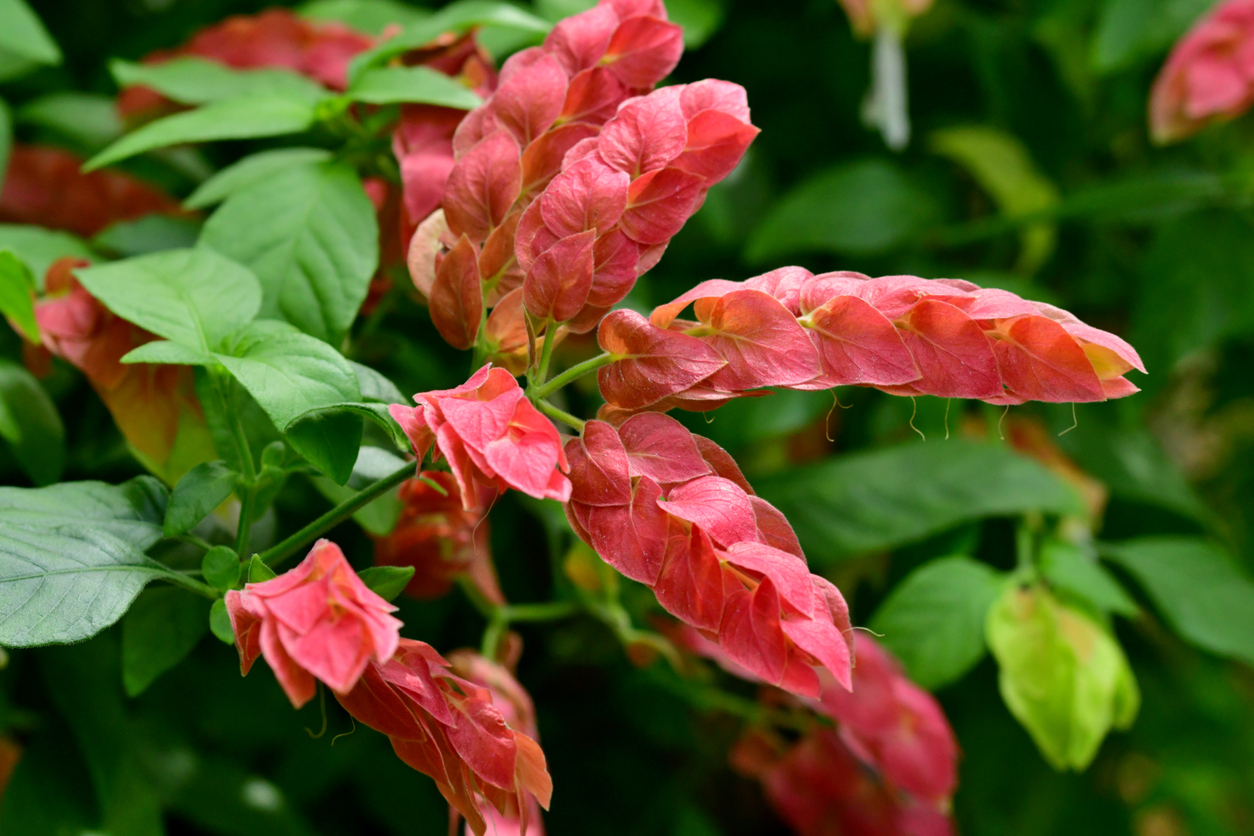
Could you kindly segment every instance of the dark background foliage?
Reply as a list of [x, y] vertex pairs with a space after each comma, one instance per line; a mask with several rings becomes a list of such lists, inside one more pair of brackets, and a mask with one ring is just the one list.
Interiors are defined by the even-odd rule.
[[[1112, 491], [1100, 536], [1109, 541], [1156, 534], [1213, 535], [1246, 567], [1254, 566], [1254, 373], [1254, 234], [1249, 207], [1254, 159], [1254, 119], [1246, 118], [1173, 148], [1153, 148], [1144, 126], [1148, 88], [1172, 41], [1208, 4], [1203, 0], [939, 0], [908, 35], [912, 145], [894, 156], [858, 117], [869, 79], [869, 45], [856, 40], [835, 0], [686, 0], [672, 9], [709, 22], [709, 39], [686, 55], [674, 79], [726, 78], [745, 85], [760, 134], [742, 168], [715, 192], [631, 299], [641, 308], [665, 301], [706, 277], [741, 279], [779, 265], [966, 278], [1063, 305], [1090, 323], [1125, 335], [1141, 350], [1151, 374], [1134, 377], [1142, 395], [1076, 410], [1077, 427], [1057, 444]], [[169, 834], [442, 834], [447, 812], [432, 784], [393, 758], [383, 737], [361, 728], [349, 736], [349, 717], [329, 703], [327, 736], [310, 739], [321, 722], [317, 702], [294, 714], [266, 670], [239, 679], [234, 650], [210, 638], [135, 701], [123, 696], [119, 671], [120, 626], [83, 645], [15, 652], [0, 677], [0, 721], [26, 748], [0, 812], [4, 834], [80, 833], [101, 823], [121, 836], [161, 799]], [[963, 747], [956, 820], [967, 834], [1217, 834], [1254, 832], [1254, 677], [1247, 666], [1193, 649], [1171, 633], [1143, 598], [1144, 613], [1116, 628], [1143, 690], [1142, 714], [1130, 732], [1113, 734], [1087, 772], [1055, 773], [1002, 704], [991, 658], [938, 693]], [[542, 739], [556, 787], [548, 832], [696, 836], [784, 832], [753, 783], [731, 772], [726, 754], [743, 725], [734, 714], [703, 709], [657, 669], [637, 670], [601, 625], [582, 619], [521, 630], [526, 648], [519, 675], [537, 703]], [[811, 476], [806, 464], [912, 439], [912, 402], [858, 389], [841, 393], [843, 411], [824, 393], [782, 394], [685, 421], [734, 451], [755, 483], [802, 478], [811, 492], [864, 490]], [[105, 62], [177, 44], [228, 14], [257, 12], [267, 4], [224, 0], [44, 0], [32, 3], [66, 54], [65, 64], [4, 85], [4, 96], [15, 105], [56, 89], [115, 93]], [[965, 552], [1005, 570], [1015, 565], [1013, 526], [1005, 520], [946, 519], [918, 538], [847, 555], [806, 543], [812, 565], [840, 583], [862, 624], [901, 578], [933, 557]], [[403, 299], [357, 351], [409, 392], [460, 383], [465, 361], [442, 345], [422, 308]], [[995, 129], [1026, 150], [1032, 177], [1057, 189], [1027, 222], [993, 196], [980, 172], [936, 151], [935, 132], [970, 124]], [[63, 366], [47, 383], [68, 426], [68, 478], [119, 481], [140, 472], [89, 386]], [[493, 548], [506, 593], [516, 601], [545, 600], [551, 593], [546, 531], [530, 507], [510, 494], [492, 512]], [[401, 603], [407, 633], [444, 650], [478, 644], [483, 622], [459, 592], [433, 602]], [[913, 423], [934, 446], [967, 427], [992, 437], [1002, 410], [920, 398]], [[281, 496], [276, 513], [281, 526], [310, 517], [326, 503], [303, 481]], [[360, 566], [369, 562], [370, 541], [350, 522], [330, 534]], [[1020, 233], [1036, 224], [1057, 236], [1035, 263], [1024, 265]], [[1020, 407], [1057, 433], [1073, 424], [1069, 407]], [[184, 173], [132, 166], [184, 196], [193, 184]], [[209, 162], [223, 165], [251, 148], [229, 143], [207, 149]], [[0, 458], [5, 483], [27, 484], [6, 449]], [[1022, 170], [989, 174], [1022, 194]], [[6, 331], [0, 338], [5, 356], [17, 358], [18, 340]], [[1154, 8], [1137, 29], [1129, 2]], [[753, 688], [727, 679], [721, 686], [752, 699]]]

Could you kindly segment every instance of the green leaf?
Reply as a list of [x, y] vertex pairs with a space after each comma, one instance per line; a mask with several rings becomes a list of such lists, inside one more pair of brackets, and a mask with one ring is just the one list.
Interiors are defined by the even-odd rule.
[[167, 340], [158, 340], [142, 345], [123, 356], [120, 361], [127, 364], [138, 363], [215, 366], [216, 362], [214, 355]]
[[369, 68], [387, 63], [391, 59], [407, 51], [421, 47], [447, 33], [459, 34], [472, 28], [482, 26], [495, 26], [542, 35], [551, 28], [551, 24], [513, 5], [489, 0], [460, 0], [446, 6], [428, 17], [405, 26], [399, 33], [355, 57], [349, 67], [350, 86]]
[[254, 555], [249, 564], [248, 577], [247, 579], [249, 583], [260, 583], [277, 577], [277, 574], [264, 563], [260, 559], [257, 555]]
[[141, 86], [150, 88], [177, 102], [190, 105], [199, 105], [223, 100], [253, 97], [274, 97], [313, 105], [330, 96], [327, 90], [313, 80], [283, 68], [237, 69], [215, 61], [193, 56], [182, 56], [158, 63], [135, 63], [117, 59], [110, 62], [109, 68], [119, 87]]
[[14, 322], [22, 334], [31, 342], [38, 344], [40, 340], [38, 325], [35, 318], [33, 292], [35, 288], [35, 279], [31, 272], [17, 256], [8, 251], [0, 251], [0, 314]]
[[331, 152], [324, 149], [314, 148], [282, 148], [257, 153], [244, 158], [218, 172], [199, 186], [183, 203], [189, 209], [203, 209], [220, 202], [238, 192], [289, 168], [309, 166], [328, 161], [332, 158]]
[[780, 199], [750, 238], [745, 257], [753, 263], [762, 263], [795, 253], [828, 252], [843, 255], [870, 255], [889, 251], [911, 240], [934, 221], [939, 213], [930, 194], [923, 190], [895, 164], [882, 159], [868, 159], [839, 166], [812, 177]]
[[124, 126], [116, 108], [114, 97], [99, 94], [64, 91], [46, 95], [25, 104], [16, 113], [17, 121], [21, 124], [43, 129], [66, 141], [76, 149], [84, 153], [94, 153], [123, 134]]
[[471, 110], [483, 102], [480, 97], [455, 79], [430, 68], [421, 66], [402, 67], [376, 67], [363, 72], [354, 82], [345, 95], [351, 100], [378, 105], [400, 103], [416, 103]]
[[391, 380], [373, 368], [350, 360], [349, 362], [358, 380], [363, 399], [371, 401], [377, 401], [384, 404], [394, 404], [411, 403]]
[[1078, 546], [1064, 541], [1051, 539], [1042, 544], [1039, 556], [1039, 568], [1052, 587], [1079, 597], [1103, 613], [1111, 612], [1130, 617], [1135, 616], [1139, 611], [1136, 604], [1112, 575], [1096, 561], [1096, 557]]
[[28, 267], [35, 278], [37, 289], [42, 289], [44, 276], [52, 263], [63, 257], [81, 258], [89, 261], [95, 260], [96, 255], [83, 240], [69, 233], [31, 225], [0, 224], [0, 250], [7, 250], [13, 253]]
[[908, 575], [892, 592], [871, 619], [870, 628], [883, 636], [880, 640], [901, 662], [910, 678], [922, 687], [934, 690], [958, 680], [980, 661], [985, 651], [984, 627], [989, 609], [1001, 590], [1004, 576], [983, 563], [962, 555], [931, 561]]
[[401, 427], [390, 414], [387, 404], [376, 402], [365, 403], [357, 402], [344, 402], [318, 408], [300, 417], [299, 421], [304, 421], [342, 414], [353, 414], [372, 421], [386, 431], [398, 450], [407, 451], [411, 449], [411, 444]]
[[199, 219], [159, 214], [151, 214], [135, 220], [115, 222], [92, 238], [92, 245], [104, 252], [122, 258], [175, 249], [189, 248], [195, 245], [201, 226]]
[[1092, 65], [1097, 72], [1103, 74], [1114, 72], [1131, 66], [1140, 60], [1149, 58], [1166, 49], [1215, 4], [1217, 0], [1105, 0], [1092, 43]]
[[243, 568], [235, 551], [226, 546], [216, 546], [206, 552], [202, 560], [201, 569], [202, 575], [208, 584], [219, 590], [228, 590], [233, 588], [238, 584]]
[[10, 524], [48, 531], [69, 528], [87, 528], [105, 533], [129, 543], [142, 552], [162, 538], [162, 521], [165, 515], [168, 497], [167, 489], [154, 477], [142, 476], [116, 486], [94, 481], [68, 482], [37, 489], [0, 487], [0, 526]]
[[209, 615], [208, 626], [216, 638], [228, 645], [234, 645], [235, 641], [234, 633], [224, 599], [216, 599], [212, 604]]
[[699, 48], [722, 27], [726, 14], [726, 3], [721, 0], [671, 0], [666, 4], [670, 20], [683, 28], [685, 49], [691, 50]]
[[841, 556], [896, 547], [982, 517], [1019, 514], [1031, 511], [1082, 516], [1088, 512], [1075, 490], [1041, 465], [1004, 447], [964, 440], [916, 443], [839, 457], [756, 482], [760, 494], [786, 514], [812, 559], [835, 560]]
[[183, 475], [172, 492], [165, 516], [163, 529], [165, 537], [176, 537], [189, 531], [231, 495], [240, 477], [239, 473], [229, 467], [222, 460], [200, 463]]
[[0, 47], [18, 56], [40, 64], [51, 65], [59, 64], [62, 60], [62, 53], [37, 16], [23, 0], [0, 0]]
[[206, 352], [216, 350], [231, 333], [252, 320], [261, 306], [261, 288], [251, 271], [207, 248], [199, 248], [161, 252], [79, 270], [75, 273], [84, 286], [115, 314], [158, 335], [191, 348]]
[[[1002, 213], [1009, 216], [1023, 216], [1044, 211], [1058, 203], [1060, 198], [1058, 188], [1039, 172], [1028, 150], [1018, 138], [1007, 132], [987, 126], [958, 126], [935, 131], [929, 137], [929, 145], [933, 151], [961, 166], [994, 200]], [[1038, 223], [1025, 227], [1021, 233], [1022, 247], [1019, 263], [1022, 272], [1031, 274], [1049, 257], [1055, 245], [1056, 229], [1052, 224]]]
[[395, 0], [311, 0], [298, 7], [297, 11], [303, 17], [314, 20], [338, 22], [358, 31], [379, 36], [389, 26], [394, 24], [404, 26], [420, 22], [430, 16], [430, 10], [405, 5]]
[[[406, 463], [404, 459], [377, 447], [363, 446], [358, 453], [351, 475], [344, 485], [337, 484], [324, 477], [313, 477], [312, 481], [316, 489], [331, 502], [337, 505], [350, 499], [359, 491], [394, 473]], [[353, 518], [369, 533], [376, 536], [384, 536], [390, 533], [394, 527], [402, 509], [397, 489], [393, 489], [374, 500], [354, 513]]]
[[41, 384], [26, 369], [15, 363], [0, 359], [0, 436], [11, 444], [14, 455], [22, 469], [36, 485], [49, 485], [60, 479], [66, 459], [65, 430], [57, 408]]
[[[161, 577], [169, 577], [172, 573], [143, 554], [137, 544], [123, 541], [107, 531], [82, 523], [53, 527], [32, 528], [10, 521], [7, 511], [0, 519], [0, 607], [0, 646], [19, 647], [74, 642], [86, 639], [116, 622], [147, 583]], [[63, 510], [72, 515], [73, 506]]]
[[1180, 537], [1149, 537], [1101, 546], [1101, 554], [1129, 572], [1144, 589], [1167, 622], [1187, 641], [1203, 649], [1254, 664], [1254, 582], [1237, 568], [1230, 556], [1214, 543], [1200, 538]]
[[312, 127], [316, 118], [316, 106], [308, 102], [277, 96], [252, 96], [213, 102], [191, 111], [179, 113], [153, 121], [119, 139], [84, 165], [84, 170], [89, 171], [109, 165], [144, 152], [173, 145], [222, 140], [261, 138], [303, 132]]
[[158, 587], [147, 590], [137, 598], [122, 620], [122, 674], [125, 691], [129, 697], [138, 696], [159, 676], [179, 663], [191, 652], [208, 630], [209, 601], [177, 587]]
[[373, 591], [389, 602], [399, 596], [414, 574], [416, 569], [412, 566], [378, 566], [362, 570], [358, 573], [361, 580]]
[[305, 413], [344, 401], [361, 398], [357, 380], [346, 360], [334, 348], [283, 323], [262, 320], [252, 324], [237, 338], [232, 355], [216, 354], [217, 358], [256, 400], [294, 449], [334, 480], [342, 484], [349, 476], [361, 442], [362, 420], [358, 414], [337, 413], [323, 416], [310, 416]]
[[264, 287], [263, 316], [285, 319], [307, 333], [337, 345], [356, 316], [378, 263], [378, 227], [374, 209], [353, 169], [337, 162], [287, 168], [236, 192], [216, 211], [204, 227], [201, 242], [253, 269]]
[[999, 684], [1005, 704], [1033, 738], [1045, 759], [1057, 770], [1084, 769], [1092, 760], [1110, 728], [1127, 728], [1134, 720], [1139, 704], [1139, 692], [1121, 647], [1102, 627], [1077, 610], [1062, 605], [1042, 589], [1010, 587], [990, 609], [987, 625], [987, 642], [1000, 667]]

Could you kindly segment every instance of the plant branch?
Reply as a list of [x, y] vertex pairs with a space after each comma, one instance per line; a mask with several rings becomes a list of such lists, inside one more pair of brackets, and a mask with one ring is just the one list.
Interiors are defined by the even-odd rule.
[[581, 432], [582, 432], [586, 422], [564, 411], [544, 400], [538, 400], [535, 404], [538, 410], [553, 419], [561, 422]]
[[273, 568], [295, 553], [306, 543], [351, 517], [355, 512], [414, 475], [415, 467], [414, 463], [407, 463], [404, 467], [379, 480], [333, 508], [282, 541], [259, 555], [262, 562]]
[[571, 367], [551, 380], [528, 390], [528, 395], [535, 400], [543, 399], [582, 376], [609, 364], [620, 358], [616, 355], [606, 352]]

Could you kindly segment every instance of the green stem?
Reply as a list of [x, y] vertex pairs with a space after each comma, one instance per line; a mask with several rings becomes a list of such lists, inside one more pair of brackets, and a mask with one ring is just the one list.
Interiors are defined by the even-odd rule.
[[251, 527], [255, 510], [255, 503], [257, 491], [255, 484], [250, 484], [244, 490], [244, 494], [241, 500], [241, 507], [237, 531], [235, 551], [242, 558], [246, 555], [249, 543]]
[[552, 354], [553, 346], [556, 341], [554, 337], [554, 323], [551, 316], [545, 322], [543, 333], [543, 343], [536, 378], [538, 384], [543, 385], [547, 377]]
[[189, 532], [180, 536], [175, 539], [206, 551], [212, 549], [213, 545], [203, 538]]
[[168, 573], [161, 576], [166, 580], [175, 585], [179, 586], [211, 600], [215, 600], [222, 597], [222, 593], [210, 586], [181, 573], [167, 570]]
[[310, 541], [351, 517], [355, 512], [414, 475], [416, 465], [409, 463], [400, 469], [367, 487], [322, 515], [282, 541], [259, 555], [261, 561], [272, 568], [285, 560]]
[[547, 603], [512, 605], [507, 605], [499, 608], [497, 612], [502, 615], [507, 622], [539, 622], [563, 619], [577, 614], [583, 610], [579, 603], [570, 601], [556, 601]]
[[530, 390], [528, 394], [532, 399], [537, 400], [545, 398], [582, 376], [620, 359], [619, 356], [608, 353], [603, 353], [569, 368], [549, 381], [541, 384]]
[[546, 401], [540, 400], [534, 403], [539, 411], [558, 421], [564, 423], [581, 432], [583, 431], [586, 422], [554, 406]]

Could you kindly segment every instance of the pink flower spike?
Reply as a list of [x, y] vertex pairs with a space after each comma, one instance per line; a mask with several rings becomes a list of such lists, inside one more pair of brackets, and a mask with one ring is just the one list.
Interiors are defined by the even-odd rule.
[[227, 606], [240, 648], [242, 673], [248, 672], [259, 648], [295, 707], [299, 708], [313, 696], [315, 676], [339, 694], [351, 691], [370, 660], [385, 661], [396, 651], [401, 623], [389, 614], [397, 609], [366, 587], [351, 568], [338, 546], [326, 540], [319, 540], [302, 563], [290, 571], [268, 581], [247, 584], [244, 590], [227, 593]]

